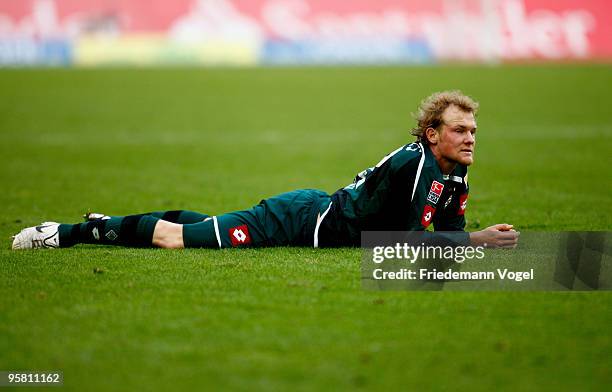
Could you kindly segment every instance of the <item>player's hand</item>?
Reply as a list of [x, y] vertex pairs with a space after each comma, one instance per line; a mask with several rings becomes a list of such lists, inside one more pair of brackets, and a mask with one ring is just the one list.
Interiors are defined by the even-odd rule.
[[507, 224], [497, 224], [476, 232], [470, 233], [470, 240], [472, 245], [479, 246], [483, 246], [487, 248], [515, 248], [517, 245], [520, 233], [514, 230], [513, 225]]

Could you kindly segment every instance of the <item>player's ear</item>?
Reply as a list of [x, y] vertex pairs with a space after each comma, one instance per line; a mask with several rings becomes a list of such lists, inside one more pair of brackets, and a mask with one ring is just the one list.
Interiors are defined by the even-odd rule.
[[425, 136], [429, 144], [437, 144], [438, 142], [439, 135], [435, 128], [430, 127], [425, 130]]

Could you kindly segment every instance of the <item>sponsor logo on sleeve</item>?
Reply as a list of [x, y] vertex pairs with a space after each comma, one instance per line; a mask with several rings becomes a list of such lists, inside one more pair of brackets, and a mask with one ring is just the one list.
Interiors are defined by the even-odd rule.
[[235, 227], [229, 229], [229, 234], [232, 246], [247, 245], [251, 243], [251, 238], [248, 229], [247, 225], [243, 225]]
[[427, 201], [431, 202], [433, 205], [437, 204], [442, 193], [444, 186], [444, 184], [434, 180], [432, 183], [427, 199]]
[[421, 223], [424, 228], [428, 227], [432, 220], [435, 213], [435, 208], [429, 205], [425, 205], [421, 220]]
[[458, 215], [464, 215], [467, 206], [467, 202], [468, 194], [466, 193], [462, 195], [461, 194], [459, 201], [459, 206]]

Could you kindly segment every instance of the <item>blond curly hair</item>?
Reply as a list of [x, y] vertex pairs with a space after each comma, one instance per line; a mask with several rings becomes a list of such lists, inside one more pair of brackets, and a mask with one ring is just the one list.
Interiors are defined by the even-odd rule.
[[453, 105], [466, 112], [470, 112], [476, 115], [478, 111], [479, 105], [475, 100], [458, 90], [450, 90], [448, 91], [436, 92], [431, 95], [422, 101], [417, 112], [414, 116], [417, 122], [417, 126], [411, 130], [411, 134], [416, 136], [418, 142], [426, 141], [425, 130], [429, 128], [438, 129], [442, 122], [442, 115], [446, 108]]

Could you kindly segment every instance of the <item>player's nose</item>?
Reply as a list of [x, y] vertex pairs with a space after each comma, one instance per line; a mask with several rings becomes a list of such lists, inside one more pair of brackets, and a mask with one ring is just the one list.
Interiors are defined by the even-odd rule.
[[474, 144], [475, 142], [475, 137], [472, 133], [468, 132], [467, 131], [466, 143], [469, 144]]

